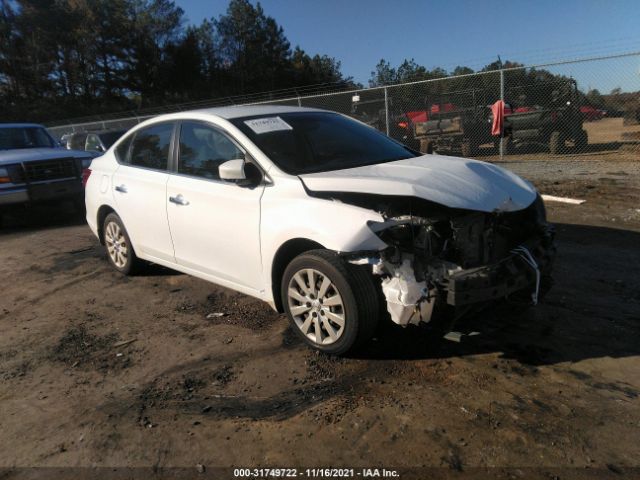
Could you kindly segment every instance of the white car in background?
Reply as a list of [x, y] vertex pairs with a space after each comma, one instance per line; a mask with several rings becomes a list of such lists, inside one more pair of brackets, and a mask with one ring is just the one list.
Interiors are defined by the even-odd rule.
[[315, 349], [340, 355], [368, 341], [382, 315], [388, 314], [394, 322], [404, 326], [432, 320], [440, 312], [459, 314], [507, 297], [536, 303], [544, 288], [553, 259], [553, 233], [546, 221], [544, 206], [532, 185], [505, 169], [478, 161], [420, 154], [357, 121], [337, 113], [294, 107], [254, 106], [201, 110], [160, 116], [137, 125], [91, 165], [86, 190], [87, 222], [106, 248], [113, 267], [125, 274], [133, 274], [144, 260], [175, 269], [264, 300], [277, 310], [286, 312], [297, 334]]

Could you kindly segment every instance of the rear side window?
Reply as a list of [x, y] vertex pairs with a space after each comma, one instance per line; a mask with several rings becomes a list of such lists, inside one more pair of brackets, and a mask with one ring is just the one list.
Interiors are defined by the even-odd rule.
[[130, 135], [117, 146], [114, 151], [118, 162], [123, 163], [128, 163], [129, 161], [128, 157], [129, 151], [134, 135]]
[[209, 179], [220, 179], [218, 169], [219, 165], [229, 160], [244, 158], [244, 154], [231, 139], [221, 132], [204, 124], [187, 122], [181, 125], [178, 173]]
[[173, 124], [159, 124], [137, 131], [130, 150], [129, 163], [133, 166], [141, 167], [158, 170], [166, 170], [168, 166], [168, 160]]

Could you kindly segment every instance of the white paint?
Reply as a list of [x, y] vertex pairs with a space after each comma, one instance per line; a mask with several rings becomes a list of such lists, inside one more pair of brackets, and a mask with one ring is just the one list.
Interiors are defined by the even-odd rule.
[[244, 169], [245, 159], [232, 159], [234, 160], [229, 160], [219, 165], [218, 170], [219, 175], [222, 180], [242, 180], [246, 178], [244, 173]]
[[[118, 214], [121, 218], [131, 238], [137, 238], [136, 255], [143, 257], [147, 257], [151, 260], [159, 259], [174, 261], [173, 245], [167, 219], [167, 207], [166, 184], [169, 178], [168, 173], [124, 165], [120, 165], [112, 175], [112, 189]], [[87, 189], [86, 197], [91, 190]], [[90, 179], [94, 176], [92, 172]]]
[[498, 211], [514, 211], [526, 208], [535, 200], [536, 190], [531, 184], [509, 171], [498, 166], [479, 161], [436, 155], [425, 155], [420, 157], [362, 167], [301, 175], [303, 182], [312, 191], [354, 192], [419, 197], [449, 207], [487, 212]]
[[190, 268], [211, 276], [238, 284], [257, 292], [262, 288], [262, 269], [260, 253], [260, 200], [264, 190], [264, 186], [251, 189], [242, 188], [231, 182], [209, 180], [185, 176], [171, 175], [167, 184], [166, 197], [175, 197], [180, 194], [190, 204], [182, 205], [166, 202], [167, 216], [177, 265]]
[[545, 201], [558, 202], [578, 205], [582, 204], [586, 202], [586, 200], [567, 198], [569, 197], [561, 197], [549, 195], [541, 195], [542, 199]]
[[[393, 272], [393, 277], [382, 279], [382, 288], [387, 304], [387, 308], [392, 320], [399, 325], [403, 326], [420, 323], [423, 319], [421, 308], [418, 304], [421, 298], [426, 297], [428, 293], [426, 282], [418, 282], [415, 278], [411, 263], [409, 259], [404, 259], [400, 267], [395, 268]], [[430, 310], [427, 317], [424, 321], [428, 322], [430, 319]], [[421, 303], [432, 303], [425, 300]]]
[[[278, 113], [316, 110], [291, 107], [230, 107], [230, 108], [185, 112], [161, 116], [144, 122], [130, 130], [103, 155], [93, 161], [86, 191], [87, 221], [94, 234], [98, 233], [98, 211], [103, 205], [112, 208], [122, 218], [136, 253], [139, 257], [262, 299], [274, 306], [272, 271], [275, 255], [286, 242], [296, 239], [312, 240], [324, 248], [340, 252], [377, 251], [388, 247], [370, 228], [370, 222], [384, 222], [384, 218], [374, 210], [308, 195], [303, 182], [312, 190], [355, 192], [417, 196], [451, 207], [482, 211], [515, 210], [528, 206], [535, 198], [536, 192], [530, 184], [501, 168], [480, 162], [432, 155], [361, 168], [307, 175], [301, 178], [284, 173], [238, 129], [226, 119], [260, 114], [267, 118], [277, 118]], [[245, 188], [232, 182], [216, 181], [118, 165], [113, 151], [134, 132], [155, 123], [178, 120], [196, 120], [206, 122], [226, 132], [250, 155], [268, 176], [269, 181], [259, 187]], [[416, 289], [425, 288], [406, 274], [387, 286], [390, 297], [397, 299], [397, 319], [404, 322], [408, 311], [415, 310]], [[418, 306], [420, 319], [429, 318], [432, 303], [422, 301]], [[168, 200], [181, 194], [186, 203], [178, 205]], [[109, 188], [101, 191], [102, 177], [107, 175]], [[127, 193], [115, 192], [115, 186], [127, 186]], [[383, 273], [378, 263], [377, 273]]]

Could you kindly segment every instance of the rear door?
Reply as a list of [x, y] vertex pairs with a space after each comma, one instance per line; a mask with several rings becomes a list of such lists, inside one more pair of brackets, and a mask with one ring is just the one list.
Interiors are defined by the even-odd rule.
[[241, 158], [248, 159], [239, 144], [223, 131], [207, 123], [184, 121], [180, 125], [177, 165], [176, 172], [170, 175], [167, 191], [167, 209], [170, 227], [175, 249], [176, 263], [222, 281], [233, 287], [243, 290], [257, 290], [262, 283], [259, 231], [260, 225], [260, 201], [264, 188], [263, 184], [251, 187], [242, 187], [235, 183], [221, 180], [217, 168], [226, 161]]
[[157, 259], [174, 262], [174, 251], [167, 218], [166, 201], [166, 192], [168, 176], [169, 155], [172, 150], [173, 135], [175, 123], [167, 122], [153, 125], [135, 132], [132, 137], [120, 144], [116, 150], [116, 156], [120, 164], [113, 177], [114, 197], [118, 208], [118, 212], [128, 232], [137, 254], [152, 260]]

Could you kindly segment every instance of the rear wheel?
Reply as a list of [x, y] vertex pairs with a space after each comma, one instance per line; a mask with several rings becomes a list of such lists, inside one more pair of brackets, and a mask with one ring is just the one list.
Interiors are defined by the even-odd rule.
[[132, 275], [139, 271], [142, 261], [136, 256], [127, 232], [119, 216], [115, 213], [111, 213], [104, 219], [103, 230], [103, 238], [109, 261], [114, 268], [125, 275]]
[[379, 313], [377, 292], [371, 275], [364, 267], [351, 265], [345, 262], [336, 253], [326, 250], [313, 250], [296, 257], [286, 268], [282, 280], [282, 302], [294, 330], [311, 347], [326, 353], [342, 355], [362, 345], [371, 338], [378, 322]]

